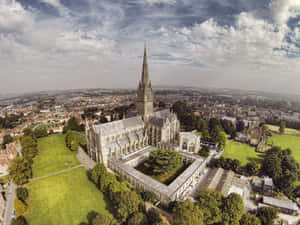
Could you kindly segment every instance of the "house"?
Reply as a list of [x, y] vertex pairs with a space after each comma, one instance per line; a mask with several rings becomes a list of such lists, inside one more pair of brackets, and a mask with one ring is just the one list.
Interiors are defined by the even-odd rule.
[[272, 196], [272, 193], [274, 185], [273, 182], [272, 178], [268, 177], [264, 177], [263, 187], [263, 191], [264, 195], [271, 196]]
[[264, 146], [266, 143], [266, 137], [265, 133], [263, 129], [263, 127], [256, 127], [249, 129], [247, 133], [247, 141], [250, 145], [257, 146]]
[[272, 193], [274, 186], [272, 178], [268, 177], [261, 178], [259, 177], [253, 177], [251, 181], [252, 187], [253, 190], [267, 196], [272, 196]]
[[213, 189], [218, 191], [222, 193], [222, 195], [226, 197], [232, 193], [234, 193], [238, 194], [244, 199], [246, 199], [249, 194], [249, 192], [246, 179], [236, 174], [232, 171], [225, 170], [221, 168], [214, 168], [210, 174], [207, 178], [204, 184], [205, 187], [209, 189]]
[[240, 142], [245, 143], [247, 142], [247, 134], [245, 134], [241, 132], [237, 132], [236, 135], [235, 140]]

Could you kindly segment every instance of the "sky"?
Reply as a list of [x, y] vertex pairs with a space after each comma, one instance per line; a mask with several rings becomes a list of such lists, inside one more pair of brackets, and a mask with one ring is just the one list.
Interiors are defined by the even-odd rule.
[[59, 90], [79, 88], [136, 88], [141, 75], [144, 42], [147, 46], [148, 60], [150, 77], [154, 86], [162, 85], [173, 86], [192, 86], [216, 88], [228, 88], [300, 94], [300, 0], [0, 0], [0, 93], [16, 93], [46, 90]]

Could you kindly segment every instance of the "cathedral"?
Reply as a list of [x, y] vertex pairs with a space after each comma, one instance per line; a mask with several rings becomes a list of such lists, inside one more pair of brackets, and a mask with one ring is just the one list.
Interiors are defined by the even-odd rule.
[[137, 91], [137, 100], [136, 104], [137, 108], [137, 116], [121, 120], [103, 124], [86, 124], [86, 133], [88, 148], [88, 152], [90, 156], [94, 161], [104, 163], [107, 167], [109, 159], [118, 159], [123, 158], [131, 154], [143, 149], [148, 146], [154, 146], [158, 148], [170, 148], [178, 145], [180, 128], [180, 124], [176, 114], [168, 110], [158, 111], [154, 112], [153, 100], [154, 96], [151, 83], [149, 76], [146, 48], [145, 47], [144, 52], [142, 74]]

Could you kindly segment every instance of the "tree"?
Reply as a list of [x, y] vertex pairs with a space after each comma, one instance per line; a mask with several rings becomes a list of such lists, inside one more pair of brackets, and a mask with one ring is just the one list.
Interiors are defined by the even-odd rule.
[[114, 207], [116, 215], [116, 218], [122, 223], [124, 223], [128, 218], [131, 215], [138, 212], [139, 210], [139, 205], [141, 202], [141, 201], [137, 194], [133, 191], [119, 191], [121, 192], [117, 192], [114, 199]]
[[148, 218], [150, 225], [154, 225], [158, 224], [162, 222], [162, 219], [160, 213], [157, 209], [153, 208], [152, 208], [148, 211], [147, 216], [148, 214]]
[[163, 150], [159, 149], [151, 152], [148, 160], [145, 164], [145, 166], [151, 170], [155, 174], [161, 174], [169, 172], [176, 168], [180, 167], [183, 163], [183, 159], [179, 152], [174, 150]]
[[11, 225], [28, 225], [28, 223], [25, 217], [24, 216], [21, 216], [17, 217], [18, 218], [12, 220]]
[[146, 201], [153, 202], [157, 200], [156, 196], [153, 192], [147, 191], [143, 191], [142, 193], [141, 191], [141, 196], [144, 201]]
[[13, 141], [13, 139], [10, 134], [8, 134], [4, 136], [3, 139], [2, 144], [2, 148], [5, 149], [6, 148], [6, 144], [12, 143]]
[[77, 138], [77, 134], [73, 131], [72, 130], [68, 130], [68, 131], [65, 137], [66, 146], [72, 151], [77, 151], [79, 147]]
[[26, 212], [27, 207], [22, 201], [17, 198], [15, 198], [14, 201], [14, 208], [17, 216], [21, 216], [22, 215]]
[[200, 209], [203, 213], [203, 220], [205, 225], [215, 224], [221, 222], [222, 216], [221, 218], [222, 214], [221, 207], [223, 203], [223, 198], [221, 193], [214, 190], [208, 189], [204, 189], [197, 193], [197, 195], [196, 199], [198, 200], [198, 204]]
[[91, 171], [91, 180], [95, 183], [98, 188], [100, 187], [100, 182], [101, 176], [107, 173], [106, 167], [102, 163], [98, 163]]
[[274, 224], [274, 220], [277, 218], [278, 213], [277, 209], [270, 207], [260, 207], [262, 208], [258, 208], [257, 213], [257, 217], [261, 220], [261, 224], [264, 225], [272, 225]]
[[34, 134], [31, 128], [28, 127], [24, 129], [23, 132], [24, 136], [29, 136], [33, 137], [34, 135]]
[[34, 136], [37, 138], [45, 137], [49, 135], [48, 134], [47, 127], [45, 126], [41, 126], [37, 127], [34, 131]]
[[284, 134], [286, 125], [285, 121], [281, 121], [280, 124], [279, 130], [280, 134]]
[[188, 201], [177, 203], [174, 209], [173, 220], [174, 218], [174, 225], [203, 225], [203, 214], [199, 207], [190, 200], [186, 200]]
[[18, 187], [16, 190], [16, 194], [19, 200], [23, 201], [24, 203], [25, 201], [28, 197], [29, 193], [28, 194], [28, 189], [24, 187]]
[[200, 156], [204, 157], [208, 157], [210, 153], [209, 147], [208, 146], [204, 146], [200, 149], [199, 154]]
[[222, 131], [223, 132], [220, 132], [218, 136], [217, 141], [218, 144], [220, 149], [223, 150], [224, 150], [227, 143], [227, 138], [226, 133]]
[[92, 221], [91, 225], [112, 225], [112, 220], [114, 220], [110, 217], [103, 214], [99, 214], [95, 216], [92, 220]]
[[289, 149], [282, 150], [281, 148], [277, 147], [273, 147], [267, 151], [264, 157], [261, 170], [264, 175], [270, 176], [273, 180], [276, 186], [287, 195], [290, 196], [294, 188], [294, 182], [298, 179], [300, 172], [300, 167], [299, 165], [292, 155], [291, 150]]
[[240, 195], [233, 193], [232, 193], [224, 200], [223, 211], [222, 220], [222, 224], [227, 225], [239, 225], [239, 221], [241, 218], [244, 212], [244, 206], [243, 201]]
[[239, 224], [242, 225], [261, 225], [261, 222], [259, 218], [254, 215], [247, 213], [243, 215], [241, 219]]
[[31, 136], [25, 136], [21, 138], [22, 154], [29, 162], [36, 156], [38, 152], [37, 143], [35, 139]]
[[21, 185], [27, 183], [28, 181], [32, 176], [32, 170], [31, 165], [25, 158], [21, 157], [17, 157], [12, 160], [8, 169], [9, 173], [9, 175], [12, 179], [13, 182], [19, 185]]
[[245, 166], [245, 170], [248, 175], [253, 176], [258, 174], [259, 170], [259, 165], [255, 162], [254, 161], [247, 163]]
[[83, 127], [80, 126], [79, 123], [75, 117], [71, 117], [68, 121], [66, 125], [65, 125], [63, 129], [63, 133], [65, 133], [69, 130], [76, 131], [82, 131], [84, 130]]
[[147, 217], [144, 213], [140, 212], [135, 214], [134, 214], [128, 219], [127, 224], [128, 225], [148, 225], [149, 223], [148, 224], [148, 219]]

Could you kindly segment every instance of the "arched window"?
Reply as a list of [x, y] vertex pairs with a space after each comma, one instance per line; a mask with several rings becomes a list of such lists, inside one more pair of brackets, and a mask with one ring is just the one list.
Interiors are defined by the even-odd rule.
[[183, 151], [184, 150], [187, 150], [187, 143], [185, 141], [182, 146]]

